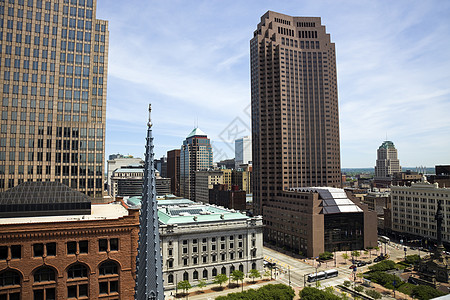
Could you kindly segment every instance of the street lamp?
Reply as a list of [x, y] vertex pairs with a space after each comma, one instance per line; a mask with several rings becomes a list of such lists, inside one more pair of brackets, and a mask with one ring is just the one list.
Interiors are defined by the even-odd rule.
[[288, 265], [288, 270], [289, 284], [289, 288], [291, 286], [290, 273], [290, 265]]

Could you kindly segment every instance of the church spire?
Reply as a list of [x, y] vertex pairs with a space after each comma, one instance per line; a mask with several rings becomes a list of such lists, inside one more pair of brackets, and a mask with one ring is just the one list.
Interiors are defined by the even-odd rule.
[[136, 259], [137, 273], [136, 277], [135, 300], [159, 300], [164, 299], [164, 295], [162, 271], [162, 260], [160, 246], [159, 228], [155, 186], [155, 177], [153, 145], [151, 113], [151, 104], [149, 104], [149, 116], [147, 132], [143, 187], [140, 214], [140, 224], [138, 254]]

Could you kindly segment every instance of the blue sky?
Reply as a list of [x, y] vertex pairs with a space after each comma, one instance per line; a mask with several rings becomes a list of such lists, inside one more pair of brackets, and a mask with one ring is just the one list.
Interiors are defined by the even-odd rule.
[[402, 166], [431, 166], [450, 163], [450, 1], [349, 1], [256, 1], [195, 1], [136, 1], [97, 0], [97, 18], [109, 20], [110, 33], [106, 141], [106, 154], [119, 153], [143, 157], [145, 141], [148, 103], [152, 103], [153, 113], [155, 152], [157, 157], [165, 155], [167, 150], [178, 148], [196, 124], [212, 139], [214, 151], [214, 161], [234, 157], [233, 138], [250, 134], [250, 98], [249, 41], [262, 15], [269, 10], [296, 16], [319, 16], [336, 46], [338, 70], [341, 158], [341, 167], [374, 167], [376, 158], [376, 150], [386, 137], [395, 143]]

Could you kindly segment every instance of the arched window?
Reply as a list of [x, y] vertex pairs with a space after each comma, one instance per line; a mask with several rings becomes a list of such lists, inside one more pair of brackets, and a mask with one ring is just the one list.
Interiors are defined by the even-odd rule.
[[215, 276], [217, 276], [217, 270], [218, 269], [214, 268], [212, 270], [212, 274], [213, 278]]
[[239, 266], [239, 271], [244, 272], [244, 267], [241, 263]]
[[204, 279], [207, 279], [208, 277], [208, 272], [205, 268], [203, 271], [203, 272], [202, 276], [203, 274], [202, 278]]
[[183, 280], [189, 281], [189, 274], [186, 272], [184, 272], [183, 276]]
[[34, 282], [38, 282], [55, 281], [56, 276], [54, 270], [48, 267], [42, 267], [40, 268], [34, 272]]
[[231, 265], [229, 269], [230, 269], [230, 274], [235, 270], [235, 266], [233, 265]]
[[2, 294], [0, 295], [0, 299], [18, 300], [21, 299], [21, 274], [16, 271], [11, 270], [8, 270], [0, 272], [0, 286]]
[[34, 299], [51, 300], [56, 300], [56, 275], [55, 271], [51, 268], [43, 266], [37, 269], [34, 273], [33, 295]]
[[226, 269], [227, 268], [223, 267], [221, 269], [221, 274], [226, 274]]
[[256, 263], [252, 263], [252, 269], [256, 269]]
[[88, 283], [88, 270], [86, 266], [78, 263], [69, 267], [67, 271], [67, 298], [74, 298], [76, 299], [84, 297], [88, 297], [88, 292], [89, 288]]
[[174, 280], [174, 278], [173, 274], [169, 274], [168, 277], [168, 283], [173, 284]]
[[119, 293], [119, 266], [116, 262], [112, 261], [107, 261], [99, 264], [99, 293], [103, 295], [104, 294], [115, 294]]
[[70, 279], [83, 278], [87, 278], [87, 269], [84, 265], [80, 264], [75, 264], [70, 267], [67, 272], [68, 274], [68, 278]]
[[198, 280], [198, 271], [195, 270], [193, 273], [193, 278], [194, 280]]

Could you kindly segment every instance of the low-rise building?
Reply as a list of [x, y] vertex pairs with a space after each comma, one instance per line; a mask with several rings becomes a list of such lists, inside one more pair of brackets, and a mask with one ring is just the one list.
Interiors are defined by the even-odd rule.
[[108, 193], [111, 197], [112, 195], [111, 178], [113, 174], [114, 171], [123, 167], [131, 165], [142, 164], [143, 162], [142, 158], [136, 158], [130, 155], [125, 156], [120, 154], [114, 154], [109, 156], [109, 160], [107, 162], [107, 187]]
[[218, 184], [223, 184], [223, 174], [221, 170], [203, 170], [195, 172], [195, 202], [209, 203], [209, 190], [213, 188], [213, 185]]
[[[436, 240], [436, 222], [434, 217], [437, 209], [437, 202], [441, 201], [443, 211], [447, 213], [450, 211], [450, 188], [439, 187], [439, 183], [430, 183], [423, 178], [421, 182], [413, 183], [409, 186], [391, 186], [392, 215], [392, 229], [393, 233], [413, 239], [421, 239]], [[443, 224], [442, 239], [444, 243], [450, 244], [450, 221], [446, 220]]]
[[213, 186], [213, 189], [209, 189], [209, 203], [231, 209], [235, 209], [237, 210], [244, 211], [247, 209], [246, 204], [246, 192], [238, 189], [238, 187], [234, 185], [231, 190], [227, 190], [227, 189], [225, 184], [218, 184]]
[[[188, 280], [192, 285], [196, 285], [201, 279], [211, 282], [217, 274], [223, 273], [228, 276], [235, 270], [240, 270], [246, 274], [252, 269], [263, 270], [263, 245], [262, 234], [263, 228], [262, 217], [249, 217], [236, 211], [212, 205], [195, 202], [185, 199], [170, 199], [168, 200], [158, 200], [158, 214], [160, 225], [160, 235], [163, 264], [164, 285], [166, 290], [175, 289], [178, 282]], [[128, 199], [128, 203], [137, 203], [137, 197]]]
[[[0, 222], [0, 299], [134, 299], [137, 244], [139, 225], [139, 210], [129, 209], [121, 203], [93, 204], [87, 211], [78, 209], [89, 199], [84, 195], [57, 182], [27, 182], [0, 194], [1, 215]], [[23, 217], [12, 214], [9, 210], [20, 207]]]

